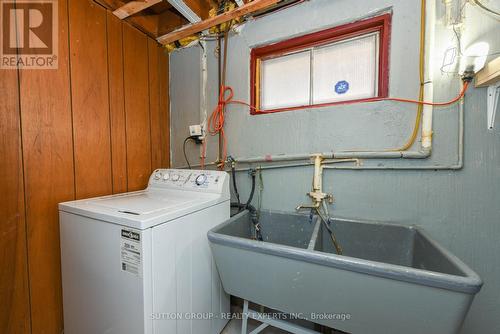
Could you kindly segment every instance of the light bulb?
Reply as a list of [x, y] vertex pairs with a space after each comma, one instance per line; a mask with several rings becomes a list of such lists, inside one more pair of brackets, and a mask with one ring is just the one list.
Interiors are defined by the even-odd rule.
[[489, 49], [489, 44], [485, 42], [477, 42], [467, 48], [461, 57], [459, 73], [462, 74], [465, 72], [471, 72], [476, 73], [481, 70], [484, 66], [488, 55]]

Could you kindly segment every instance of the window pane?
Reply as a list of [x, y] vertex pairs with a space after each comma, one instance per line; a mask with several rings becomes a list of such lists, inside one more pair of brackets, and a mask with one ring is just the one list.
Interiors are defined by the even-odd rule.
[[335, 101], [350, 100], [373, 97], [377, 95], [378, 71], [378, 32], [349, 40], [340, 42], [327, 46], [318, 48], [313, 51], [313, 103], [317, 104]]
[[292, 106], [309, 105], [310, 103], [310, 50], [261, 61], [261, 109], [272, 109]]

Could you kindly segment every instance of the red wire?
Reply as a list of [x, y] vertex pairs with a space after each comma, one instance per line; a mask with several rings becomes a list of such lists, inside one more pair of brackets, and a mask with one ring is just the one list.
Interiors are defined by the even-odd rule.
[[[231, 103], [234, 95], [233, 89], [228, 86], [221, 86], [218, 104], [208, 119], [208, 123], [207, 125], [208, 129], [208, 133], [213, 136], [219, 134], [222, 138], [223, 147], [223, 151], [222, 162], [226, 161], [227, 155], [227, 148], [224, 131], [225, 117], [225, 106], [230, 103]], [[227, 92], [229, 92], [229, 97], [225, 98]], [[224, 165], [218, 167], [222, 169]]]
[[[222, 138], [223, 148], [223, 154], [222, 161], [225, 161], [227, 157], [227, 147], [224, 133], [225, 115], [225, 106], [229, 104], [238, 104], [246, 106], [256, 113], [270, 113], [269, 111], [261, 110], [243, 101], [237, 100], [233, 100], [234, 94], [232, 87], [222, 85], [220, 91], [218, 104], [208, 119], [208, 133], [213, 136], [220, 134]], [[366, 101], [359, 101], [362, 102], [368, 102], [391, 101], [417, 104], [435, 106], [444, 106], [453, 104], [459, 101], [465, 94], [468, 88], [470, 82], [465, 82], [461, 91], [458, 96], [451, 100], [446, 102], [430, 102], [399, 98], [377, 98]], [[301, 109], [320, 108], [340, 104], [337, 102], [332, 102], [319, 105], [298, 106], [283, 108], [279, 111], [288, 111]], [[204, 153], [202, 159], [202, 165], [204, 165]], [[229, 94], [226, 99], [226, 93], [230, 93]]]
[[369, 102], [384, 101], [391, 101], [402, 102], [418, 104], [434, 106], [445, 106], [453, 104], [457, 102], [464, 96], [469, 84], [469, 82], [465, 82], [461, 91], [458, 96], [451, 100], [446, 102], [436, 102], [438, 103], [432, 102], [420, 101], [416, 100], [397, 98], [386, 98], [374, 99]]

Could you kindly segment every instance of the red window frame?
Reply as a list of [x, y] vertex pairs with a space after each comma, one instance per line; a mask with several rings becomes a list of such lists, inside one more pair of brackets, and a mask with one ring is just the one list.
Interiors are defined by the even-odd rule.
[[[250, 114], [263, 114], [308, 108], [312, 106], [319, 107], [327, 105], [346, 104], [374, 100], [388, 96], [389, 72], [389, 55], [391, 24], [392, 14], [390, 13], [342, 25], [275, 43], [251, 49], [250, 72], [250, 85], [251, 105], [255, 106], [258, 110], [252, 109]], [[287, 54], [291, 52], [327, 44], [371, 33], [378, 32], [380, 37], [379, 50], [379, 64], [378, 87], [378, 93], [376, 97], [309, 105], [305, 105], [289, 108], [282, 108], [266, 110], [260, 110], [259, 92], [260, 73], [260, 60], [264, 58], [275, 57]]]

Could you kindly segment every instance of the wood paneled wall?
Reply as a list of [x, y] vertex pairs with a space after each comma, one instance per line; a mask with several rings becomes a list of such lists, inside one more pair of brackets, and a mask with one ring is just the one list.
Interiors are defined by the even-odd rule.
[[140, 189], [146, 186], [148, 177], [154, 168], [169, 167], [168, 57], [156, 42], [114, 16], [91, 0], [59, 0], [59, 66], [57, 70], [0, 70], [0, 191], [2, 198], [0, 202], [0, 333], [60, 334], [63, 328], [58, 215], [57, 202]]

